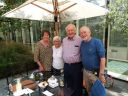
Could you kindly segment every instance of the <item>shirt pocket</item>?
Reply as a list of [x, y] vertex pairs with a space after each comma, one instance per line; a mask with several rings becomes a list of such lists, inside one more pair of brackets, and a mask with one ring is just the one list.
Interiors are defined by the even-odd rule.
[[75, 55], [79, 53], [80, 47], [79, 45], [74, 45], [73, 50], [73, 54], [75, 54]]

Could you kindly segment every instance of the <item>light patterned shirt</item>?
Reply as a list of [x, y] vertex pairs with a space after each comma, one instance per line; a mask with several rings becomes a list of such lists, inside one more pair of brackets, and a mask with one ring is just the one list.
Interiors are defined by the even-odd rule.
[[81, 61], [80, 56], [80, 47], [82, 39], [78, 36], [75, 35], [73, 39], [70, 39], [67, 37], [63, 39], [63, 58], [65, 63], [73, 63], [80, 62]]
[[46, 47], [42, 44], [39, 42], [36, 44], [36, 46], [34, 54], [34, 60], [35, 62], [40, 61], [42, 65], [43, 63], [45, 68], [46, 71], [50, 71], [51, 70], [52, 60], [52, 44], [50, 44], [50, 45]]

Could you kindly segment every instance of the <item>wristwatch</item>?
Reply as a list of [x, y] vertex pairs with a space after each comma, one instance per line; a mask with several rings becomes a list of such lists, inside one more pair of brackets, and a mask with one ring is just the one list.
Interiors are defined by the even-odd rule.
[[100, 73], [100, 75], [104, 75], [104, 73]]

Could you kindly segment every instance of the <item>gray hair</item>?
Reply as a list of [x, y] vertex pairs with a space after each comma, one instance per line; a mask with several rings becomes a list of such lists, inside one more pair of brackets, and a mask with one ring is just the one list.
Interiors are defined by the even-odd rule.
[[67, 32], [68, 27], [72, 26], [75, 32], [76, 32], [76, 26], [73, 24], [71, 23], [67, 25], [65, 29]]
[[56, 35], [53, 39], [53, 41], [57, 40], [57, 38], [60, 42], [61, 41], [61, 37], [57, 36]]
[[91, 29], [87, 26], [83, 26], [79, 29], [81, 30], [86, 29], [87, 31], [91, 33]]

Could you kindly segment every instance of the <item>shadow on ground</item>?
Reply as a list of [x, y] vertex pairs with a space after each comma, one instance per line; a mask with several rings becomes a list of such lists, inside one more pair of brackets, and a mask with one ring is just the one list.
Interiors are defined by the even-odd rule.
[[107, 89], [107, 96], [128, 96], [128, 82], [115, 79], [114, 80], [114, 84], [112, 88]]

